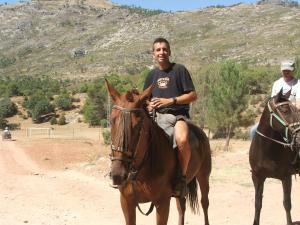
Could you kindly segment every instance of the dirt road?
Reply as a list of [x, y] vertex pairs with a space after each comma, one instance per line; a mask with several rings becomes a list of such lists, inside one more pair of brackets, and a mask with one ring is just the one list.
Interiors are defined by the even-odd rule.
[[[37, 141], [33, 146], [15, 141], [0, 141], [0, 199], [0, 225], [19, 225], [23, 224], [40, 225], [115, 225], [125, 224], [119, 202], [119, 195], [118, 191], [109, 187], [108, 180], [104, 177], [105, 171], [108, 167], [108, 159], [102, 158], [98, 162], [104, 169], [95, 172], [87, 161], [78, 163], [80, 170], [68, 165], [58, 166], [54, 168], [49, 167], [49, 161], [56, 165], [54, 161], [68, 156], [58, 154], [45, 143], [43, 148], [44, 152], [38, 151], [38, 156], [43, 156], [43, 160], [37, 160], [36, 149]], [[211, 183], [209, 217], [211, 224], [220, 225], [241, 225], [252, 224], [254, 200], [254, 192], [250, 176], [248, 160], [248, 152], [249, 142], [242, 142], [233, 151], [225, 153], [216, 153], [213, 157], [213, 171], [211, 177]], [[261, 220], [262, 225], [285, 225], [285, 214], [282, 204], [282, 192], [280, 182], [269, 179], [266, 183]], [[299, 177], [294, 181], [292, 194], [293, 204], [292, 214], [295, 221], [300, 219], [300, 186]], [[198, 215], [192, 215], [188, 208], [185, 225], [203, 224], [202, 212]], [[155, 225], [155, 212], [148, 217], [138, 214], [137, 225]], [[177, 214], [174, 199], [172, 202], [169, 224], [177, 224]], [[70, 156], [75, 145], [70, 145], [68, 151]], [[141, 206], [146, 211], [150, 205], [146, 204]], [[43, 163], [48, 164], [48, 166], [43, 166]], [[64, 152], [68, 149], [64, 146]], [[46, 152], [51, 156], [45, 156]], [[47, 146], [51, 149], [46, 151]]]

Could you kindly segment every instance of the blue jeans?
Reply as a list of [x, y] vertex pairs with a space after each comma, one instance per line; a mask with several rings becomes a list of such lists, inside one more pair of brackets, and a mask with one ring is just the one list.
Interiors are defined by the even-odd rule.
[[250, 138], [253, 139], [255, 137], [257, 128], [258, 127], [258, 123], [255, 124], [255, 125], [250, 128]]

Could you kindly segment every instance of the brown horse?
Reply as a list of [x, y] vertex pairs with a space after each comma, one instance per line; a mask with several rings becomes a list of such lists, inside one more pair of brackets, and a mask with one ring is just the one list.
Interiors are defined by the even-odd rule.
[[[283, 203], [286, 213], [287, 224], [292, 225], [291, 212], [291, 183], [292, 185], [291, 175], [299, 172], [299, 159], [300, 121], [300, 117], [294, 105], [289, 101], [287, 96], [282, 96], [282, 89], [278, 94], [270, 99], [266, 105], [263, 112], [254, 138], [251, 143], [250, 150], [249, 159], [252, 170], [252, 178], [255, 189], [255, 215], [253, 225], [259, 225], [260, 213], [262, 206], [262, 201], [264, 182], [266, 178], [273, 178], [281, 180], [282, 182], [284, 197]], [[286, 94], [289, 96], [290, 93]]]
[[[121, 95], [106, 81], [107, 89], [115, 104], [112, 109], [111, 118], [111, 138], [112, 142], [111, 149], [111, 176], [114, 185], [118, 186], [121, 195], [120, 199], [126, 225], [136, 225], [136, 208], [139, 203], [151, 202], [156, 209], [156, 225], [166, 225], [168, 220], [170, 201], [172, 194], [172, 183], [176, 175], [176, 155], [173, 149], [170, 141], [163, 130], [151, 119], [145, 109], [145, 101], [150, 97], [153, 86], [151, 86], [140, 94], [135, 90], [133, 90]], [[209, 201], [208, 197], [209, 189], [209, 178], [211, 170], [211, 153], [208, 139], [203, 131], [199, 128], [191, 123], [188, 124], [190, 130], [191, 158], [188, 169], [187, 177], [188, 183], [188, 199], [193, 212], [198, 211], [197, 182], [199, 183], [202, 197], [201, 202], [204, 213], [205, 225], [209, 225], [208, 214]], [[176, 201], [179, 214], [179, 225], [184, 225], [184, 219], [186, 200], [185, 198], [177, 198]]]

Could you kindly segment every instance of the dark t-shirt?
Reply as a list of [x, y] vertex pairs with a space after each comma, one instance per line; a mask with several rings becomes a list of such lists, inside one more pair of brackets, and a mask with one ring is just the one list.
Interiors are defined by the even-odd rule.
[[[184, 66], [180, 64], [172, 63], [170, 67], [166, 70], [161, 70], [158, 68], [152, 69], [146, 78], [144, 85], [144, 89], [145, 89], [154, 83], [155, 86], [152, 92], [152, 97], [156, 97], [167, 98], [177, 97], [183, 94], [188, 93], [195, 90], [191, 77], [188, 71]], [[158, 111], [172, 110], [177, 111], [186, 111], [188, 114], [189, 108], [189, 104], [174, 104], [164, 108], [160, 108]]]

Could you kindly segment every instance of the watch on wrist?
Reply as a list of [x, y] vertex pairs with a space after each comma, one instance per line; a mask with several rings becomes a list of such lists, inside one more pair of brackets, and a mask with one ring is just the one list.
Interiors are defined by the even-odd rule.
[[171, 98], [173, 99], [173, 104], [177, 104], [177, 98], [175, 97]]

